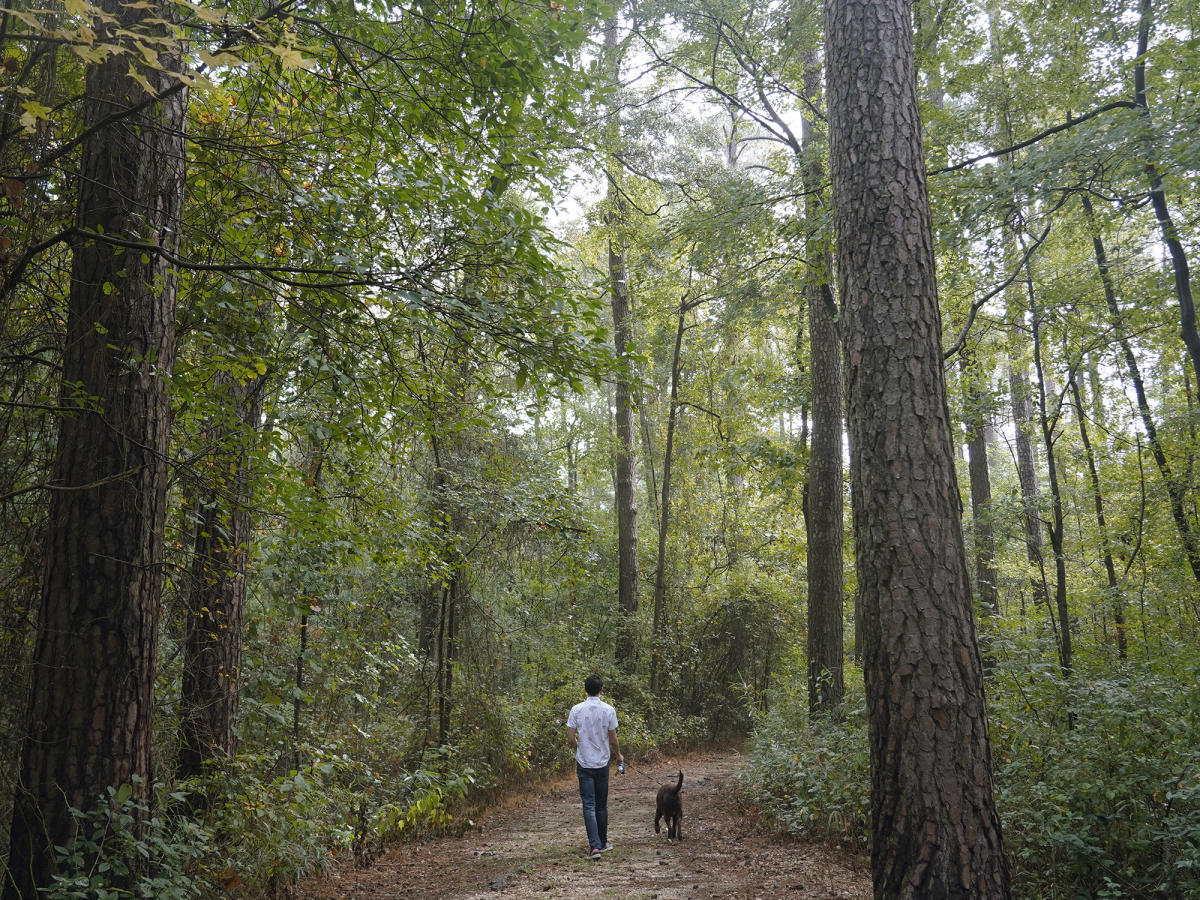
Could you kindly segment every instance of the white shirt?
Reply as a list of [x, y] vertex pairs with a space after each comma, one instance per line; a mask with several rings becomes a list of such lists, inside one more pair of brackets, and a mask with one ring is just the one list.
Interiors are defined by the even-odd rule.
[[610, 757], [609, 732], [617, 729], [618, 725], [615, 709], [597, 696], [591, 696], [571, 708], [566, 725], [576, 729], [578, 741], [576, 751], [576, 761], [584, 768], [602, 768], [608, 765]]

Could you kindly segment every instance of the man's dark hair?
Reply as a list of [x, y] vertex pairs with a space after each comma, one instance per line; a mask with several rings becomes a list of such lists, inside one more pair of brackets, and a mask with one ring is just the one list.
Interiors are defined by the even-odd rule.
[[603, 685], [601, 677], [595, 674], [591, 674], [585, 680], [585, 691], [590, 696], [596, 696], [601, 692]]

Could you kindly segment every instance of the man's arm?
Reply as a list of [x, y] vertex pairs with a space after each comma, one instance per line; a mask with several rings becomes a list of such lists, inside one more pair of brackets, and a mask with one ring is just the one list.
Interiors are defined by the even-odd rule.
[[567, 731], [567, 740], [568, 746], [572, 749], [578, 749], [578, 736], [577, 729], [572, 726], [568, 726]]
[[622, 763], [624, 762], [624, 758], [620, 751], [617, 733], [615, 729], [608, 730], [608, 739], [611, 750], [616, 754], [618, 761]]

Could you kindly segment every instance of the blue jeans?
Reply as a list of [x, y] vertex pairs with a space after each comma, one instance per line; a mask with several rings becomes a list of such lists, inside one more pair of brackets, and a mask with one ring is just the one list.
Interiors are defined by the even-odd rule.
[[584, 768], [577, 763], [577, 771], [584, 821], [590, 849], [602, 849], [607, 843], [608, 821], [607, 805], [609, 782], [609, 767], [593, 768]]

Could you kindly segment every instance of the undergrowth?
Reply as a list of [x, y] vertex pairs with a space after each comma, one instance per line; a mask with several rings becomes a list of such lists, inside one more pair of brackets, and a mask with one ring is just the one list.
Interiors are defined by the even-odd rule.
[[[1088, 673], [1078, 671], [1066, 682], [1054, 663], [998, 661], [987, 685], [995, 788], [1016, 896], [1052, 900], [1083, 897], [1188, 898], [1200, 896], [1200, 665], [1182, 651], [1157, 671], [1140, 668]], [[783, 693], [758, 721], [741, 783], [744, 797], [781, 828], [807, 838], [865, 848], [869, 843], [869, 771], [867, 726], [860, 683], [851, 678], [844, 717], [810, 723], [802, 693]]]

